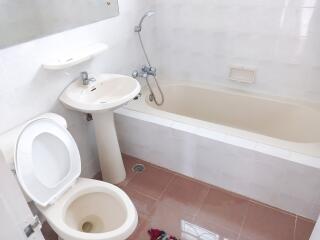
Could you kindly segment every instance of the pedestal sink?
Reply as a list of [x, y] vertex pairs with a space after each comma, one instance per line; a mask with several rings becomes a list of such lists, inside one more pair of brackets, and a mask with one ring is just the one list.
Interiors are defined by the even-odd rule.
[[103, 179], [105, 181], [115, 184], [122, 182], [125, 178], [126, 174], [118, 142], [114, 121], [113, 110], [121, 106], [134, 98], [139, 93], [141, 88], [139, 83], [133, 78], [127, 76], [112, 74], [103, 74], [95, 77], [96, 81], [84, 86], [81, 80], [71, 83], [64, 91], [60, 97], [60, 101], [67, 107], [74, 110], [86, 113], [91, 113], [93, 117], [100, 163]]

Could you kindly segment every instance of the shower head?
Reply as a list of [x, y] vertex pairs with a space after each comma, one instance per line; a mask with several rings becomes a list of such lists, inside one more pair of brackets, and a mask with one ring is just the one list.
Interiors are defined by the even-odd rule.
[[142, 24], [145, 19], [145, 18], [153, 16], [155, 13], [154, 11], [149, 11], [145, 13], [142, 17], [138, 25], [136, 26], [135, 27], [135, 32], [141, 32], [142, 28]]
[[149, 17], [154, 15], [155, 13], [155, 11], [149, 11], [144, 14]]

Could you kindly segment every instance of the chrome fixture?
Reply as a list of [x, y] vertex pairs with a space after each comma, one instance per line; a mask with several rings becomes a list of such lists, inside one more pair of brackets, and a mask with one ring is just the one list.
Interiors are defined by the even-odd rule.
[[[156, 13], [153, 11], [147, 11], [142, 17], [138, 25], [134, 27], [134, 31], [138, 33], [139, 38], [142, 49], [147, 62], [147, 66], [143, 66], [141, 70], [139, 71], [137, 70], [133, 72], [132, 76], [136, 78], [139, 77], [145, 78], [148, 87], [150, 91], [149, 101], [154, 101], [156, 105], [161, 106], [164, 102], [164, 95], [156, 77], [156, 68], [152, 67], [152, 66], [142, 40], [141, 33], [142, 29], [142, 25], [145, 19], [154, 15]], [[154, 93], [154, 92], [149, 81], [149, 76], [152, 76], [156, 84], [156, 86], [160, 94], [161, 100], [159, 101]]]
[[156, 74], [156, 69], [155, 67], [143, 66], [142, 69], [143, 72], [147, 73], [147, 75], [154, 76], [155, 78]]
[[132, 171], [136, 173], [141, 173], [145, 170], [145, 166], [142, 164], [136, 164], [132, 167]]
[[148, 78], [146, 77], [151, 76], [155, 77], [156, 75], [156, 68], [152, 67], [150, 67], [145, 65], [139, 70], [141, 71], [136, 70], [132, 73], [132, 77], [135, 78], [141, 77], [144, 78]]
[[85, 71], [80, 73], [80, 78], [83, 82], [83, 85], [89, 85], [90, 82], [94, 82], [97, 80], [94, 78], [89, 78], [89, 76], [88, 72]]
[[146, 17], [150, 17], [154, 15], [156, 13], [153, 11], [148, 11], [148, 13], [147, 11], [141, 19], [138, 25], [136, 26], [135, 27], [135, 32], [141, 32], [142, 28], [142, 24], [144, 20]]

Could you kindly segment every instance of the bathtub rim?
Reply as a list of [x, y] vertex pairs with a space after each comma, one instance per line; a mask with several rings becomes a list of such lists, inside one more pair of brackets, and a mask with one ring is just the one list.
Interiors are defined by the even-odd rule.
[[[207, 89], [224, 92], [230, 94], [239, 95], [248, 97], [252, 97], [279, 103], [293, 105], [299, 107], [306, 108], [310, 109], [314, 111], [320, 112], [320, 102], [315, 101], [311, 101], [275, 95], [268, 94], [264, 92], [258, 91], [252, 92], [254, 91], [247, 90], [240, 88], [233, 88], [229, 86], [218, 84], [210, 84], [197, 82], [187, 81], [161, 81], [161, 87], [170, 86], [186, 86], [195, 87], [203, 89]], [[145, 96], [145, 93], [149, 92], [148, 87], [144, 84], [141, 89], [141, 93]]]
[[[217, 140], [221, 140], [224, 138], [228, 138], [232, 143], [232, 139], [240, 144], [241, 146], [252, 149], [252, 145], [256, 145], [255, 150], [260, 149], [257, 151], [267, 151], [269, 155], [272, 153], [287, 159], [292, 155], [296, 158], [312, 158], [312, 160], [309, 159], [308, 162], [312, 162], [319, 158], [319, 165], [320, 163], [320, 143], [307, 143], [293, 142], [272, 137], [248, 131], [197, 119], [157, 109], [149, 105], [146, 101], [149, 90], [144, 86], [141, 91], [142, 95], [139, 99], [130, 102], [120, 110], [117, 112], [125, 115], [129, 114], [130, 115], [128, 111], [133, 111], [141, 114], [132, 114], [136, 117], [143, 120], [148, 121], [148, 118], [155, 119], [157, 118], [156, 123], [160, 124], [170, 122], [169, 126], [173, 126], [174, 123], [180, 124], [180, 128], [184, 130], [190, 129], [191, 133], [194, 133], [195, 128], [199, 131], [204, 133], [209, 136], [213, 134], [221, 137]], [[264, 99], [297, 106], [309, 108], [315, 111], [319, 111], [318, 105], [316, 104], [297, 101], [292, 101], [282, 98], [277, 97], [270, 99], [270, 96], [251, 93], [236, 90], [228, 88], [223, 88], [210, 85], [209, 88], [215, 90], [220, 90], [228, 93], [239, 94], [246, 96], [257, 97]], [[173, 86], [182, 85], [186, 86], [207, 88], [207, 85], [181, 82], [174, 82], [176, 83], [162, 84], [164, 86]]]

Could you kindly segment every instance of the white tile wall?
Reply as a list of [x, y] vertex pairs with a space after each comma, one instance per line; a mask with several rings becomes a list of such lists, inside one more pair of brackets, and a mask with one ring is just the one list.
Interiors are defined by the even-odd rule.
[[[87, 70], [94, 73], [107, 72], [128, 74], [142, 62], [142, 56], [137, 37], [133, 31], [134, 24], [139, 21], [140, 16], [147, 10], [152, 7], [152, 1], [144, 0], [119, 0], [120, 8], [120, 16], [111, 19], [40, 39], [6, 49], [0, 50], [0, 109], [1, 113], [0, 124], [0, 134], [5, 131], [30, 119], [39, 114], [50, 111], [56, 112], [64, 116], [68, 121], [70, 130], [77, 142], [82, 156], [83, 176], [91, 176], [98, 172], [98, 163], [93, 130], [91, 124], [86, 122], [84, 115], [67, 110], [57, 100], [59, 95], [68, 84], [77, 77], [80, 71]], [[97, 42], [104, 42], [110, 45], [110, 49], [104, 54], [89, 62], [65, 71], [47, 71], [42, 69], [41, 65], [46, 59], [66, 50], [72, 48], [78, 48]]]
[[[71, 132], [76, 136], [83, 158], [84, 174], [91, 174], [97, 170], [98, 163], [90, 123], [86, 123], [83, 115], [64, 109], [57, 99], [62, 90], [83, 70], [94, 72], [112, 72], [130, 74], [132, 70], [144, 62], [136, 36], [131, 29], [146, 10], [154, 8], [158, 13], [144, 23], [143, 37], [151, 53], [150, 57], [158, 67], [161, 78], [168, 80], [186, 80], [212, 82], [252, 90], [312, 99], [320, 99], [320, 31], [316, 24], [320, 19], [320, 0], [227, 0], [223, 1], [213, 0], [192, 0], [188, 1], [176, 0], [120, 0], [120, 16], [115, 18], [9, 48], [0, 50], [0, 108], [2, 115], [0, 121], [0, 133], [5, 131], [43, 112], [54, 111], [63, 114], [69, 121]], [[96, 42], [107, 42], [110, 46], [110, 51], [92, 61], [65, 71], [52, 72], [41, 69], [42, 61], [67, 49], [80, 47]], [[250, 86], [244, 86], [227, 81], [228, 67], [232, 64], [239, 64], [254, 66], [258, 68], [257, 83]]]
[[[233, 87], [279, 95], [320, 101], [320, 30], [319, 26], [320, 18], [320, 0], [191, 0], [187, 1], [181, 0], [156, 0], [156, 23], [155, 36], [157, 47], [153, 55], [153, 60], [159, 67], [159, 75], [162, 80], [179, 80], [200, 81], [221, 84]], [[253, 66], [257, 68], [257, 82], [252, 85], [245, 85], [234, 83], [228, 80], [228, 68], [234, 64], [248, 66]]]

